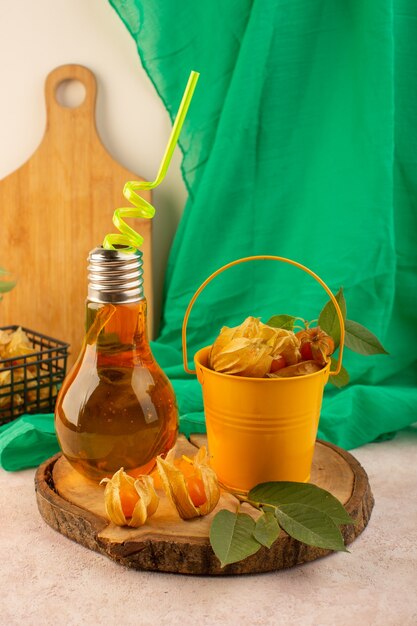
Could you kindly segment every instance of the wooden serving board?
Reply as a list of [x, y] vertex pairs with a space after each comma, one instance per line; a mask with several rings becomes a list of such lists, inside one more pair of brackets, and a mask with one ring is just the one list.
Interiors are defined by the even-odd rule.
[[[331, 551], [304, 545], [283, 532], [270, 549], [261, 548], [259, 552], [240, 562], [222, 568], [209, 543], [209, 529], [214, 515], [221, 509], [236, 510], [238, 502], [230, 493], [223, 492], [215, 510], [209, 516], [187, 521], [181, 520], [165, 495], [159, 491], [161, 500], [158, 510], [142, 527], [135, 529], [115, 526], [107, 520], [104, 505], [104, 488], [83, 477], [74, 470], [61, 454], [40, 465], [35, 478], [38, 508], [45, 521], [53, 528], [84, 546], [101, 553], [122, 564], [136, 569], [189, 574], [219, 575], [257, 573], [283, 569], [322, 557]], [[314, 457], [311, 482], [330, 491], [342, 502], [357, 524], [341, 527], [345, 543], [349, 544], [363, 531], [369, 520], [374, 502], [366, 473], [355, 458], [347, 452], [328, 443], [317, 442]], [[197, 445], [207, 444], [205, 436], [193, 435], [191, 444], [181, 435], [178, 440], [177, 454], [195, 455]], [[241, 509], [256, 518], [260, 513], [245, 503]]]
[[[87, 257], [90, 250], [102, 243], [105, 234], [116, 231], [111, 221], [115, 208], [128, 205], [122, 194], [125, 181], [141, 179], [115, 161], [104, 148], [97, 133], [95, 121], [96, 81], [92, 71], [80, 65], [66, 65], [54, 69], [47, 78], [45, 88], [47, 119], [46, 131], [39, 147], [26, 163], [0, 182], [0, 229], [1, 237], [0, 264], [18, 279], [17, 287], [2, 300], [0, 312], [0, 325], [19, 324], [71, 344], [70, 365], [78, 354], [84, 334], [84, 304], [87, 292]], [[149, 307], [148, 322], [152, 321], [151, 230], [151, 220], [130, 220], [129, 223], [145, 237], [144, 250], [145, 287]], [[61, 106], [56, 99], [56, 91], [61, 82], [75, 80], [83, 82], [86, 92], [85, 99], [80, 106], [73, 108]], [[150, 192], [144, 192], [143, 196], [150, 201]]]

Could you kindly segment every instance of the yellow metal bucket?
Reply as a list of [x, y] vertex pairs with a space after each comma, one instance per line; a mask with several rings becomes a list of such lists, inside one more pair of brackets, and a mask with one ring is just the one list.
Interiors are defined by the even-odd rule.
[[[209, 449], [211, 464], [222, 484], [231, 490], [245, 492], [260, 483], [271, 481], [290, 481], [305, 482], [309, 481], [324, 388], [330, 375], [336, 375], [341, 369], [344, 338], [344, 326], [343, 317], [336, 299], [325, 283], [309, 269], [294, 261], [281, 257], [264, 255], [243, 258], [223, 266], [208, 278], [195, 293], [186, 311], [183, 326], [183, 346], [184, 368], [189, 373], [196, 374], [202, 387]], [[305, 271], [318, 281], [328, 294], [334, 305], [338, 316], [341, 332], [339, 356], [336, 369], [330, 372], [330, 362], [320, 371], [308, 375], [286, 378], [253, 378], [228, 375], [213, 371], [207, 365], [211, 345], [199, 350], [194, 357], [196, 370], [188, 369], [186, 338], [186, 328], [191, 309], [199, 294], [214, 277], [228, 268], [240, 263], [259, 259], [276, 260], [288, 263]]]

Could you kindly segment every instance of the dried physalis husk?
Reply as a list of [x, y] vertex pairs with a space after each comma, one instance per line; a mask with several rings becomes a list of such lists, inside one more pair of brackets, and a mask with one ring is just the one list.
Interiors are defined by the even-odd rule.
[[285, 367], [273, 373], [268, 374], [268, 377], [273, 378], [301, 376], [314, 373], [322, 369], [322, 365], [313, 360], [307, 361], [302, 361], [298, 363]]
[[106, 484], [104, 495], [106, 512], [110, 520], [115, 524], [120, 526], [139, 527], [143, 525], [149, 517], [153, 515], [158, 508], [159, 500], [158, 496], [155, 491], [152, 477], [147, 475], [143, 475], [136, 479], [129, 476], [122, 467], [115, 473], [111, 479], [105, 478], [99, 484]]
[[5, 358], [4, 355], [6, 348], [6, 347], [9, 343], [11, 339], [11, 335], [8, 331], [0, 330], [0, 358]]
[[49, 377], [44, 377], [39, 380], [31, 371], [30, 367], [26, 369], [26, 373], [24, 372], [24, 368], [18, 368], [15, 372], [15, 379], [22, 382], [16, 386], [17, 389], [22, 388], [20, 389], [26, 392], [26, 397], [28, 402], [33, 402], [37, 401], [39, 407], [48, 406], [50, 399], [57, 395], [57, 390], [55, 385], [49, 386], [49, 384], [42, 386], [38, 384], [43, 382], [50, 383]]
[[0, 386], [6, 386], [11, 385], [11, 374], [10, 370], [7, 369], [7, 370], [0, 371]]
[[250, 316], [240, 325], [233, 328], [223, 327], [212, 347], [209, 358], [209, 366], [216, 371], [227, 374], [252, 377], [264, 377], [269, 370], [273, 359], [271, 355], [273, 348], [267, 342], [271, 335], [268, 330], [273, 333], [273, 329], [261, 323], [259, 319]]
[[226, 326], [222, 328], [219, 335], [213, 344], [210, 357], [215, 358], [216, 354], [222, 351], [228, 343], [234, 339], [243, 337], [249, 339], [260, 337], [259, 332], [261, 322], [259, 319], [250, 316], [243, 321], [239, 326], [231, 328]]
[[188, 471], [183, 471], [174, 464], [175, 450], [171, 449], [164, 460], [161, 456], [157, 456], [157, 465], [162, 484], [165, 492], [172, 502], [181, 518], [185, 520], [207, 515], [216, 507], [220, 497], [220, 491], [216, 474], [209, 466], [206, 448], [202, 446], [195, 457], [188, 464]]
[[272, 348], [261, 339], [254, 338], [250, 339], [241, 337], [233, 339], [225, 346], [223, 350], [211, 358], [211, 367], [218, 372], [242, 376], [255, 377], [263, 377], [270, 369], [273, 358], [271, 357]]
[[[29, 338], [25, 332], [19, 327], [16, 331], [10, 332], [0, 330], [0, 359], [12, 359], [14, 361], [0, 364], [0, 408], [7, 408], [13, 405], [13, 408], [23, 405], [25, 400], [30, 402], [37, 401], [40, 406], [48, 406], [49, 402], [50, 392], [49, 384], [38, 388], [39, 380], [33, 375], [37, 368], [33, 363], [35, 357], [30, 357], [35, 351]], [[13, 365], [13, 376], [9, 368]], [[54, 386], [52, 389], [56, 396], [56, 389]], [[11, 394], [13, 389], [13, 398]], [[4, 394], [8, 391], [8, 395]]]
[[293, 365], [299, 362], [301, 357], [300, 348], [300, 342], [297, 336], [291, 331], [285, 329], [277, 328], [271, 330], [275, 331], [274, 336], [268, 341], [272, 342], [273, 351], [272, 355], [275, 360], [279, 356], [283, 356], [288, 365]]
[[[37, 402], [37, 406], [42, 407], [48, 407], [51, 399], [57, 396], [57, 388], [53, 385], [51, 388], [47, 387], [40, 388], [39, 390], [34, 389], [27, 391], [26, 396], [28, 402]], [[37, 399], [39, 395], [39, 400]]]
[[21, 328], [20, 327], [10, 335], [10, 341], [6, 344], [4, 352], [4, 358], [12, 358], [21, 356], [25, 356], [34, 352], [33, 347], [26, 333]]
[[296, 364], [300, 359], [300, 342], [292, 331], [274, 328], [262, 323], [258, 318], [248, 317], [241, 325], [234, 328], [224, 327], [212, 347], [209, 358], [209, 366], [216, 371], [223, 373], [252, 377], [263, 377], [270, 371], [272, 361], [282, 355], [288, 365]]
[[209, 359], [210, 361], [210, 365], [214, 370], [213, 362], [218, 354], [220, 354], [233, 339], [242, 338], [244, 337], [248, 339], [254, 338], [257, 336], [259, 325], [259, 319], [252, 317], [248, 317], [241, 325], [231, 328], [225, 326], [221, 330], [219, 335], [212, 346]]
[[[0, 409], [7, 408], [11, 406], [11, 399], [12, 379], [10, 370], [6, 369], [6, 370], [0, 372]], [[13, 406], [16, 407], [22, 405], [24, 402], [23, 397], [18, 393], [14, 393], [13, 398]]]

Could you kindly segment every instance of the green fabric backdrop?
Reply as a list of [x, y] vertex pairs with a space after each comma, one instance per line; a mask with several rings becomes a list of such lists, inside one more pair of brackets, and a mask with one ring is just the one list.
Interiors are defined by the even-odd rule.
[[[167, 272], [161, 334], [152, 349], [173, 382], [178, 397], [183, 433], [204, 431], [201, 390], [196, 380], [183, 371], [180, 339], [183, 316], [191, 296], [204, 279], [223, 264], [245, 255], [270, 254], [290, 257], [312, 268], [335, 291], [343, 285], [348, 303], [348, 316], [372, 329], [390, 352], [389, 356], [361, 357], [347, 351], [345, 362], [353, 382], [344, 390], [326, 389], [318, 435], [348, 449], [387, 436], [415, 421], [417, 405], [416, 329], [417, 201], [417, 5], [414, 0], [169, 0], [110, 0], [135, 40], [144, 67], [173, 119], [191, 68], [202, 72], [181, 139], [184, 178], [190, 195], [172, 248]], [[255, 262], [234, 268], [214, 281], [198, 300], [189, 323], [190, 356], [198, 348], [211, 342], [223, 324], [235, 325], [251, 314], [267, 320], [271, 314], [284, 313], [315, 319], [326, 298], [320, 287], [297, 269], [274, 262]], [[35, 465], [58, 449], [51, 416], [25, 416], [0, 428], [0, 465], [11, 471]]]
[[[320, 423], [320, 436], [348, 448], [385, 436], [415, 421], [417, 404], [415, 343], [416, 305], [417, 78], [414, 71], [417, 54], [417, 5], [412, 0], [377, 0], [337, 2], [314, 0], [164, 0], [109, 0], [135, 39], [143, 65], [173, 119], [190, 69], [202, 72], [182, 136], [183, 174], [190, 195], [170, 255], [166, 279], [161, 332], [153, 350], [174, 383], [180, 406], [182, 429], [188, 431], [203, 428], [202, 401], [198, 383], [182, 371], [179, 335], [184, 312], [193, 292], [213, 270], [238, 257], [256, 254], [275, 254], [296, 259], [318, 273], [334, 291], [344, 286], [349, 317], [371, 328], [391, 354], [387, 356], [362, 357], [347, 351], [345, 364], [351, 374], [352, 385], [342, 390], [327, 388]], [[265, 320], [273, 313], [288, 313], [314, 319], [327, 298], [318, 285], [296, 269], [273, 262], [256, 262], [235, 268], [218, 278], [201, 296], [190, 319], [189, 354], [212, 341], [222, 325], [238, 325], [249, 313]]]

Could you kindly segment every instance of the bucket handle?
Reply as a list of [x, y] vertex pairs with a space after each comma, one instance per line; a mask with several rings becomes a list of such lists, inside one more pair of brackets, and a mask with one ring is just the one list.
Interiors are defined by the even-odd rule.
[[287, 258], [273, 255], [259, 255], [241, 258], [224, 265], [209, 276], [201, 285], [194, 294], [188, 305], [184, 318], [182, 328], [182, 339], [183, 361], [185, 371], [190, 374], [196, 374], [196, 370], [192, 370], [188, 367], [186, 330], [189, 317], [192, 308], [196, 300], [205, 287], [218, 275], [227, 269], [239, 264], [254, 260], [275, 260], [290, 264], [304, 271], [314, 278], [323, 288], [329, 296], [335, 308], [338, 318], [340, 326], [340, 339], [339, 354], [335, 370], [330, 370], [329, 375], [332, 376], [339, 374], [342, 366], [342, 360], [344, 344], [345, 328], [343, 316], [338, 303], [335, 297], [327, 285], [320, 277], [307, 267], [297, 262]]

